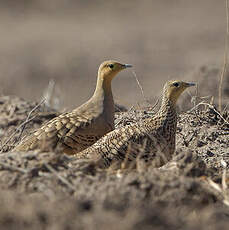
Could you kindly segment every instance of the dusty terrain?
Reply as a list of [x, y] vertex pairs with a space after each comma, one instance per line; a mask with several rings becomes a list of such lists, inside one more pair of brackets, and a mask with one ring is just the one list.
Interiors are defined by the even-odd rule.
[[[127, 0], [123, 1], [112, 0], [108, 1], [102, 0], [89, 1], [33, 0], [35, 1], [20, 0], [11, 3], [7, 0], [0, 0], [1, 37], [0, 42], [0, 94], [7, 95], [17, 95], [31, 101], [39, 101], [48, 87], [49, 80], [53, 79], [55, 83], [54, 97], [58, 99], [52, 105], [62, 109], [75, 107], [86, 101], [93, 92], [95, 85], [98, 66], [103, 61], [107, 59], [113, 59], [132, 64], [145, 93], [147, 99], [153, 98], [161, 93], [161, 88], [165, 81], [172, 78], [184, 79], [190, 81], [198, 75], [199, 79], [203, 76], [201, 69], [217, 68], [221, 70], [223, 62], [226, 27], [225, 1], [201, 0], [197, 2], [176, 0], [150, 1]], [[114, 95], [117, 102], [127, 106], [131, 106], [143, 100], [140, 90], [130, 70], [121, 73], [114, 79], [113, 84]], [[217, 81], [213, 86], [217, 88], [219, 72], [214, 72], [214, 76]], [[200, 96], [207, 96], [200, 91]], [[212, 92], [210, 87], [208, 93]]]
[[[218, 107], [218, 95], [219, 79], [222, 69], [226, 27], [225, 2], [212, 0], [188, 1], [175, 0], [153, 1], [142, 0], [110, 1], [99, 0], [91, 1], [37, 0], [33, 1], [21, 0], [16, 1], [0, 0], [1, 37], [0, 42], [0, 204], [0, 229], [35, 229], [64, 229], [68, 230], [79, 229], [183, 229], [193, 230], [198, 229], [229, 229], [229, 173], [229, 113], [228, 109], [229, 91], [229, 73], [224, 76], [222, 101], [224, 110], [219, 114]], [[103, 171], [98, 169], [89, 161], [76, 159], [52, 151], [48, 153], [31, 152], [27, 153], [19, 153], [11, 151], [19, 140], [46, 121], [51, 119], [60, 113], [75, 107], [87, 100], [92, 93], [95, 85], [98, 65], [106, 59], [114, 59], [134, 65], [134, 70], [143, 88], [144, 95], [150, 104], [146, 103], [132, 71], [124, 71], [114, 80], [113, 89], [116, 103], [126, 106], [128, 111], [116, 113], [116, 128], [153, 115], [159, 106], [153, 106], [160, 96], [162, 86], [166, 80], [177, 78], [198, 83], [198, 88], [184, 94], [179, 101], [179, 119], [177, 131], [177, 149], [172, 161], [160, 168], [146, 168], [139, 166], [137, 170], [115, 171]], [[48, 97], [46, 101], [41, 101], [44, 96]]]
[[[228, 229], [229, 219], [229, 191], [226, 187], [228, 180], [228, 173], [222, 180], [222, 176], [229, 164], [229, 139], [228, 111], [223, 112], [222, 118], [214, 106], [208, 105], [204, 107], [198, 106], [188, 112], [180, 114], [177, 136], [177, 150], [172, 161], [160, 168], [140, 168], [136, 170], [120, 171], [103, 171], [96, 168], [92, 163], [85, 160], [77, 160], [72, 157], [52, 152], [46, 153], [31, 152], [27, 153], [9, 152], [18, 140], [22, 136], [45, 121], [55, 116], [57, 112], [38, 103], [30, 103], [16, 97], [0, 97], [0, 126], [3, 151], [0, 156], [0, 185], [1, 191], [0, 201], [1, 205], [0, 218], [1, 229], [136, 229], [165, 229]], [[116, 113], [116, 126], [122, 126], [140, 119], [144, 119], [154, 113], [150, 108]], [[24, 121], [31, 119], [29, 123]]]

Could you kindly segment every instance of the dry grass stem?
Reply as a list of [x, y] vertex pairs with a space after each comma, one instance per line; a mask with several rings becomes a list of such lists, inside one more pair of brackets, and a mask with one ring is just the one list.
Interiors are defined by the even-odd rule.
[[229, 195], [228, 191], [227, 178], [226, 176], [227, 172], [226, 167], [227, 169], [227, 164], [222, 158], [221, 163], [222, 167], [223, 166], [222, 180], [222, 184], [221, 186], [214, 182], [209, 178], [207, 179], [209, 180], [207, 180], [210, 186], [212, 187], [221, 194], [222, 194], [223, 198], [223, 203], [227, 206], [229, 206]]
[[48, 164], [46, 163], [44, 164], [47, 169], [52, 173], [63, 183], [68, 186], [68, 188], [72, 190], [73, 191], [75, 191], [75, 187], [63, 177], [59, 175], [57, 171], [52, 167]]
[[0, 161], [0, 165], [1, 165], [3, 169], [8, 169], [6, 170], [14, 171], [22, 173], [28, 173], [28, 171], [24, 169], [20, 168], [16, 166], [11, 165]]
[[[212, 109], [215, 113], [217, 113], [224, 122], [228, 125], [229, 125], [229, 121], [226, 120], [214, 107], [214, 106], [208, 103], [202, 102], [199, 103], [191, 109], [188, 111], [186, 112], [189, 113], [193, 111], [199, 107], [200, 105], [204, 105], [207, 106]], [[184, 119], [179, 120], [181, 121]]]
[[18, 140], [20, 140], [23, 132], [25, 128], [26, 124], [33, 120], [36, 116], [35, 114], [32, 118], [30, 118], [32, 113], [40, 106], [44, 103], [45, 99], [42, 99], [29, 113], [25, 121], [17, 127], [17, 128], [11, 135], [1, 146], [0, 154], [3, 150], [3, 149], [16, 134], [18, 132], [21, 130]]
[[[21, 132], [20, 133], [18, 141], [19, 140], [20, 140], [22, 135], [27, 123], [31, 120], [30, 118], [32, 113], [39, 107], [44, 103], [45, 103], [46, 99], [45, 98], [41, 100], [29, 113], [25, 121], [21, 127]], [[33, 117], [33, 118], [34, 119], [36, 116]]]
[[132, 70], [133, 76], [134, 76], [137, 83], [139, 87], [144, 100], [144, 101], [148, 103], [148, 102], [144, 94], [143, 88], [139, 81], [135, 72], [135, 71]]
[[219, 84], [219, 111], [222, 112], [222, 93], [223, 81], [225, 74], [227, 70], [228, 54], [228, 45], [229, 29], [229, 11], [228, 0], [225, 0], [226, 7], [226, 30], [225, 41], [224, 58], [224, 62], [220, 77]]

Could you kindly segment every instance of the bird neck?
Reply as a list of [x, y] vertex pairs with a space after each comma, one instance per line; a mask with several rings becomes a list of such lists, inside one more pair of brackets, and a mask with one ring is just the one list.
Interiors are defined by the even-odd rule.
[[164, 95], [161, 106], [158, 112], [155, 117], [152, 118], [153, 123], [152, 121], [153, 126], [152, 127], [153, 131], [155, 131], [155, 120], [156, 122], [156, 126], [158, 134], [162, 137], [163, 137], [163, 141], [165, 141], [167, 150], [166, 149], [165, 153], [169, 160], [170, 158], [173, 153], [175, 149], [175, 146], [176, 138], [175, 138], [177, 126], [177, 118], [176, 105], [169, 98]]
[[93, 96], [94, 100], [97, 100], [100, 105], [102, 103], [103, 105], [105, 116], [107, 116], [107, 120], [113, 121], [112, 122], [113, 124], [114, 120], [114, 102], [112, 92], [111, 83], [111, 79], [106, 79], [98, 77], [96, 88]]
[[99, 97], [103, 96], [105, 97], [109, 97], [107, 98], [113, 99], [112, 91], [111, 86], [111, 80], [109, 79], [105, 79], [101, 77], [98, 77], [98, 78], [95, 91], [94, 94], [94, 96]]
[[175, 104], [173, 100], [171, 100], [166, 96], [164, 96], [162, 100], [162, 103], [160, 108], [158, 112], [158, 115], [164, 117], [166, 119], [171, 119], [176, 118], [177, 114], [176, 109], [176, 102]]
[[174, 137], [176, 132], [177, 124], [177, 118], [176, 105], [168, 97], [164, 95], [163, 97], [161, 106], [156, 116], [161, 130], [161, 135], [164, 136], [169, 136], [174, 138], [173, 141], [175, 144], [175, 139]]

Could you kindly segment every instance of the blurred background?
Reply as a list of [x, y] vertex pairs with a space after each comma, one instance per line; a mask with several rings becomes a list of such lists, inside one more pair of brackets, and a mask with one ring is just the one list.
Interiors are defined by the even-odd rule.
[[[223, 64], [224, 45], [226, 26], [225, 2], [212, 0], [187, 1], [183, 0], [127, 0], [123, 1], [113, 0], [47, 0], [0, 0], [0, 95], [7, 95], [15, 94], [28, 100], [39, 101], [49, 87], [55, 84], [54, 96], [56, 105], [68, 109], [74, 108], [87, 100], [93, 93], [95, 86], [98, 66], [105, 60], [114, 59], [124, 63], [134, 64], [134, 70], [143, 88], [146, 98], [151, 99], [160, 94], [165, 81], [172, 78], [200, 81], [211, 73], [214, 82], [206, 81], [203, 86], [210, 84], [213, 89], [218, 89], [218, 77]], [[130, 106], [143, 100], [142, 94], [130, 69], [120, 73], [113, 81], [113, 87], [114, 97], [117, 103]], [[208, 92], [199, 91], [202, 96], [206, 96]], [[226, 77], [223, 86], [229, 85]], [[227, 98], [226, 91], [224, 87], [224, 97]]]

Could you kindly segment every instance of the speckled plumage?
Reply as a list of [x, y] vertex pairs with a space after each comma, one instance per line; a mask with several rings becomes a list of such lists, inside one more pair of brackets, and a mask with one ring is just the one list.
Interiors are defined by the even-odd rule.
[[193, 83], [187, 83], [180, 81], [168, 81], [164, 87], [163, 96], [161, 108], [155, 116], [144, 120], [115, 130], [109, 133], [87, 149], [76, 155], [76, 157], [83, 158], [90, 158], [95, 160], [100, 167], [106, 168], [113, 164], [118, 164], [127, 158], [129, 162], [137, 157], [141, 153], [139, 153], [142, 148], [141, 158], [148, 162], [155, 158], [156, 154], [165, 157], [167, 161], [170, 159], [175, 150], [175, 138], [177, 123], [176, 102], [181, 93], [188, 87], [194, 85]]
[[16, 146], [15, 151], [26, 151], [40, 149], [43, 151], [47, 151], [54, 149], [58, 146], [62, 149], [64, 153], [73, 154], [83, 150], [94, 143], [104, 135], [114, 129], [114, 105], [111, 87], [111, 81], [116, 74], [127, 67], [131, 67], [131, 65], [123, 64], [113, 61], [106, 61], [100, 65], [98, 75], [96, 88], [93, 96], [85, 103], [71, 112], [63, 114], [51, 120], [35, 131], [28, 137]]

